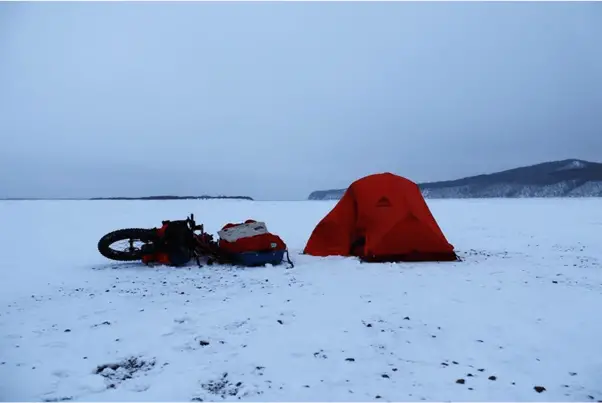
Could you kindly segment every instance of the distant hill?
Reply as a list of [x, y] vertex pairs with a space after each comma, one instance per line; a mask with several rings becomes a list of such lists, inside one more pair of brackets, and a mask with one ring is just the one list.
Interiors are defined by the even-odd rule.
[[[569, 159], [560, 161], [549, 162], [488, 174], [447, 181], [420, 183], [419, 186], [425, 198], [498, 198], [543, 197], [602, 197], [602, 163], [598, 163], [575, 159]], [[309, 200], [335, 200], [341, 198], [346, 189], [313, 191], [309, 196]]]
[[157, 196], [133, 197], [107, 197], [103, 198], [101, 197], [88, 199], [91, 200], [197, 200], [220, 199], [225, 199], [248, 200], [253, 201], [253, 198], [246, 196], [206, 196], [208, 195], [200, 196], [184, 196], [162, 195]]

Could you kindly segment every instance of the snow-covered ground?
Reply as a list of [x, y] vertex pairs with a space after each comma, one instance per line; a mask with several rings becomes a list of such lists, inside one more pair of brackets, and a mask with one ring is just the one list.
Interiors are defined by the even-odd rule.
[[[314, 226], [336, 202], [158, 201], [0, 201], [0, 396], [2, 400], [171, 401], [231, 400], [252, 401], [418, 401], [423, 400], [500, 401], [602, 401], [602, 199], [522, 199], [518, 200], [430, 200], [429, 205], [447, 237], [465, 259], [462, 263], [361, 264], [353, 259], [312, 257], [299, 255]], [[268, 229], [282, 236], [290, 247], [296, 268], [274, 267], [243, 269], [227, 267], [154, 268], [109, 262], [96, 251], [97, 240], [106, 232], [123, 227], [153, 227], [163, 219], [183, 218], [191, 211], [214, 234], [223, 224], [252, 218], [267, 221]]]

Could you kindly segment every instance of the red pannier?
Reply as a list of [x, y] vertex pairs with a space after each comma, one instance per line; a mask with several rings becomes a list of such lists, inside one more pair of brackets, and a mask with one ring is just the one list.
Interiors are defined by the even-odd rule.
[[269, 264], [280, 264], [284, 257], [285, 252], [287, 252], [287, 246], [283, 240], [278, 236], [269, 232], [264, 222], [249, 219], [243, 223], [228, 223], [218, 232], [219, 238], [219, 246], [221, 251], [226, 252], [235, 263], [241, 264], [247, 266], [255, 266]]

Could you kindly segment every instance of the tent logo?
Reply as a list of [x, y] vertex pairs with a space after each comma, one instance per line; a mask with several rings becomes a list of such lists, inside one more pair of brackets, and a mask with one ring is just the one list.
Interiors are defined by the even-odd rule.
[[391, 207], [391, 204], [388, 198], [383, 196], [383, 197], [380, 198], [376, 204], [376, 207]]

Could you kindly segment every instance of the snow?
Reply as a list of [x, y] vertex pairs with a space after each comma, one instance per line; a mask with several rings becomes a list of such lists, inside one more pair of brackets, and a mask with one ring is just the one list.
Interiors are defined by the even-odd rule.
[[[330, 210], [335, 201], [275, 202], [220, 201], [0, 201], [2, 257], [0, 291], [0, 398], [10, 401], [200, 401], [418, 401], [422, 400], [487, 401], [602, 401], [602, 325], [598, 312], [602, 302], [602, 199], [483, 199], [479, 200], [428, 200], [429, 206], [449, 240], [466, 260], [454, 263], [361, 264], [353, 258], [321, 258], [299, 255], [316, 223]], [[225, 267], [154, 268], [109, 262], [96, 251], [96, 242], [106, 232], [123, 227], [154, 227], [163, 219], [180, 219], [192, 212], [214, 234], [225, 224], [252, 218], [266, 222], [271, 231], [282, 236], [290, 247], [296, 268], [282, 266], [248, 269]], [[542, 394], [533, 390], [536, 385], [546, 387]]]
[[577, 160], [572, 160], [561, 168], [557, 169], [557, 171], [566, 170], [579, 169], [583, 169], [587, 167], [587, 163], [583, 161]]
[[574, 197], [590, 197], [588, 196], [602, 197], [602, 181], [588, 181], [582, 185], [573, 189], [569, 194], [569, 196]]
[[547, 185], [531, 185], [511, 183], [497, 183], [486, 186], [476, 185], [468, 185], [438, 188], [423, 189], [422, 193], [425, 198], [435, 199], [436, 198], [541, 198], [545, 197], [549, 198], [570, 197], [602, 197], [602, 182], [598, 181], [589, 181], [582, 184], [575, 180], [567, 180]]

